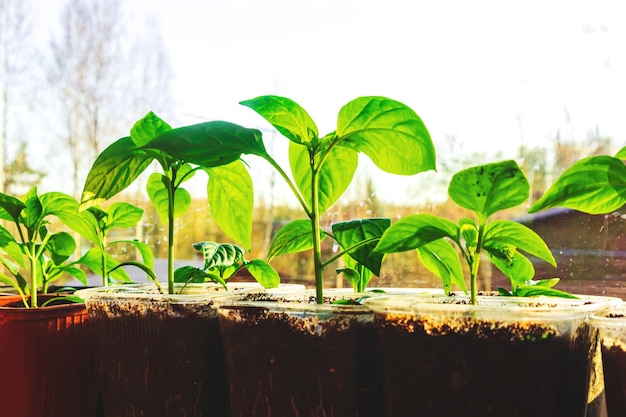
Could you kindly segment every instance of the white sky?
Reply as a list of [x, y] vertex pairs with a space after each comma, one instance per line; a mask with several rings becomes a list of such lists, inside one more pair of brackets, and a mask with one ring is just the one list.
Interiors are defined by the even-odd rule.
[[502, 151], [502, 157], [514, 157], [519, 144], [547, 145], [559, 130], [562, 138], [584, 140], [588, 131], [598, 128], [601, 134], [611, 136], [619, 146], [626, 143], [626, 5], [620, 0], [607, 1], [545, 0], [538, 1], [474, 0], [425, 1], [421, 0], [123, 0], [138, 23], [148, 18], [161, 28], [173, 64], [175, 108], [172, 117], [182, 125], [220, 118], [248, 126], [267, 127], [257, 114], [237, 103], [259, 95], [276, 94], [294, 99], [310, 113], [322, 134], [335, 130], [337, 112], [347, 102], [361, 95], [384, 95], [413, 107], [427, 125], [438, 149], [448, 135], [454, 135], [466, 151], [483, 148], [488, 152]]

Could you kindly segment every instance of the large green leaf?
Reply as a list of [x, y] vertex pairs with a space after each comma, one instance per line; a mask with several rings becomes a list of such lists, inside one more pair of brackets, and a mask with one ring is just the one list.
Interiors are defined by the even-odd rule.
[[70, 196], [59, 192], [49, 192], [41, 195], [40, 198], [45, 215], [50, 214], [56, 215], [63, 223], [73, 231], [89, 240], [95, 244], [99, 243], [98, 226], [98, 222], [92, 213], [85, 211], [78, 212], [79, 202]]
[[567, 169], [550, 187], [545, 193], [530, 209], [530, 213], [553, 207], [565, 207], [591, 214], [598, 214], [609, 213], [622, 207], [626, 202], [626, 167], [620, 158], [607, 156], [595, 156], [580, 160]]
[[0, 219], [5, 220], [10, 220], [14, 222], [14, 223], [18, 223], [20, 215], [22, 211], [26, 206], [22, 201], [15, 197], [2, 193], [0, 193]]
[[290, 99], [282, 97], [268, 95], [270, 96], [262, 96], [239, 103], [252, 109], [262, 116], [278, 130], [283, 135], [293, 142], [300, 144], [310, 144], [318, 138], [319, 133], [316, 125], [307, 112], [299, 105]]
[[458, 239], [458, 228], [456, 224], [449, 220], [428, 214], [416, 214], [400, 219], [390, 226], [384, 233], [374, 251], [380, 253], [390, 253], [401, 252], [419, 248], [424, 245], [445, 237], [451, 238], [455, 240]]
[[136, 147], [144, 146], [156, 137], [168, 131], [172, 130], [171, 126], [166, 123], [153, 112], [150, 112], [140, 120], [135, 123], [131, 129], [131, 139]]
[[[167, 188], [163, 181], [170, 181], [165, 176], [159, 173], [152, 173], [149, 177], [146, 186], [147, 193], [163, 224], [167, 224], [168, 220], [169, 202], [169, 198]], [[175, 189], [174, 200], [174, 210], [173, 214], [174, 218], [178, 218], [185, 214], [191, 205], [191, 197], [188, 191], [182, 188]]]
[[158, 136], [145, 145], [141, 149], [153, 149], [162, 151], [176, 160], [187, 162], [204, 167], [214, 167], [230, 163], [240, 158], [242, 153], [263, 156], [267, 154], [262, 141], [261, 133], [255, 129], [249, 129], [232, 123], [221, 121], [212, 121], [199, 124], [173, 129]]
[[417, 253], [420, 260], [425, 267], [441, 279], [445, 292], [450, 293], [452, 284], [457, 286], [467, 294], [467, 290], [463, 274], [463, 270], [459, 256], [455, 249], [447, 239], [438, 239], [423, 245], [417, 248]]
[[124, 137], [113, 143], [100, 153], [93, 164], [88, 174], [82, 193], [80, 210], [99, 204], [111, 198], [131, 185], [135, 180], [153, 161], [153, 157], [136, 147], [130, 137]]
[[[353, 179], [358, 163], [358, 153], [348, 148], [334, 147], [318, 173], [318, 179], [319, 197], [318, 204], [320, 213], [324, 213], [332, 204], [336, 202], [345, 191]], [[312, 168], [310, 165], [310, 158], [306, 147], [291, 142], [289, 148], [289, 157], [292, 174], [298, 188], [306, 201], [310, 207], [312, 200], [311, 194], [312, 184]]]
[[379, 276], [384, 254], [379, 252], [373, 253], [379, 239], [389, 227], [392, 221], [388, 218], [370, 218], [368, 219], [360, 219], [343, 222], [334, 223], [332, 226], [333, 235], [344, 251], [366, 241], [372, 241], [355, 250], [351, 250], [348, 254], [361, 265], [363, 265], [376, 275]]
[[114, 228], [130, 228], [136, 226], [143, 216], [144, 210], [132, 204], [125, 202], [116, 202], [109, 206], [106, 211], [108, 215], [106, 220], [107, 230], [110, 230]]
[[212, 216], [218, 225], [226, 234], [249, 250], [251, 246], [252, 220], [254, 205], [254, 197], [252, 181], [249, 173], [242, 161], [238, 160], [227, 165], [205, 169], [209, 176], [207, 189], [208, 201]]
[[202, 253], [204, 257], [204, 263], [203, 270], [207, 271], [213, 268], [236, 266], [244, 260], [244, 249], [236, 245], [225, 243], [205, 242], [193, 243], [194, 248]]
[[366, 154], [378, 167], [387, 172], [397, 174], [410, 175], [429, 170], [435, 169], [436, 163], [435, 150], [429, 132], [420, 118], [413, 110], [401, 103], [384, 97], [360, 97], [346, 104], [339, 112], [336, 133], [341, 139], [339, 145], [347, 147]]
[[55, 264], [58, 265], [62, 263], [72, 255], [76, 248], [76, 243], [72, 235], [66, 232], [59, 232], [51, 235], [46, 245], [46, 248]]
[[486, 225], [483, 240], [483, 245], [485, 249], [503, 244], [514, 245], [517, 249], [538, 257], [556, 267], [556, 262], [551, 252], [545, 242], [538, 234], [528, 227], [516, 222], [508, 220], [497, 220]]
[[24, 210], [22, 211], [20, 220], [28, 230], [29, 240], [34, 238], [34, 234], [37, 227], [43, 225], [42, 220], [46, 215], [44, 212], [43, 206], [37, 192], [36, 186], [28, 191], [24, 197], [24, 201], [26, 206]]
[[280, 277], [278, 273], [266, 262], [260, 259], [256, 259], [245, 263], [245, 267], [249, 272], [256, 280], [257, 282], [265, 288], [277, 288], [280, 283]]
[[516, 206], [527, 200], [529, 193], [529, 183], [517, 163], [511, 160], [473, 167], [460, 171], [453, 176], [448, 189], [450, 197], [460, 206], [473, 211], [484, 221], [495, 212]]
[[312, 228], [310, 220], [295, 220], [286, 224], [276, 233], [269, 250], [267, 258], [268, 262], [277, 256], [290, 253], [302, 252], [313, 248]]

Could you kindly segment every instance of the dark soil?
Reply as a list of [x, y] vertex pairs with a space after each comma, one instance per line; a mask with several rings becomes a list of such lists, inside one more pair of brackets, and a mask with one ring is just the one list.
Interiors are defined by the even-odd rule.
[[356, 315], [345, 314], [319, 321], [271, 311], [261, 307], [234, 308], [220, 311], [220, 323], [229, 378], [232, 417], [331, 417], [381, 417], [383, 412], [381, 387], [377, 372], [374, 351], [374, 334], [370, 313], [365, 321], [359, 321]]
[[626, 416], [626, 352], [623, 346], [614, 345], [608, 346], [603, 345], [602, 348], [604, 378], [605, 382], [605, 390], [607, 409], [609, 416]]
[[203, 304], [178, 305], [165, 302], [160, 303], [111, 301], [101, 300], [90, 307], [90, 320], [94, 328], [96, 351], [101, 382], [101, 392], [105, 417], [163, 417], [167, 416], [202, 417], [228, 417], [228, 404], [223, 357], [219, 335], [219, 325], [215, 311], [211, 306]]
[[417, 320], [408, 316], [377, 313], [374, 320], [378, 333], [379, 350], [388, 417], [457, 417], [461, 416], [486, 417], [585, 417], [591, 361], [592, 330], [587, 327], [572, 339], [561, 337], [553, 329], [534, 324], [521, 323], [517, 326], [505, 326], [488, 321], [468, 320], [464, 329], [452, 328], [444, 323], [433, 326], [429, 319]]

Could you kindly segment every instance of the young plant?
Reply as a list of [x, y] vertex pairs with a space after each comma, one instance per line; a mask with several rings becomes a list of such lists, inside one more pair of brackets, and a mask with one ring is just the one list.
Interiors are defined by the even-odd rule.
[[[87, 285], [86, 274], [77, 266], [78, 262], [68, 262], [76, 248], [76, 243], [72, 235], [65, 231], [53, 232], [49, 229], [49, 218], [54, 217], [61, 219], [77, 215], [78, 202], [69, 196], [58, 192], [53, 192], [37, 195], [37, 188], [34, 187], [21, 199], [0, 192], [0, 219], [13, 222], [15, 229], [14, 234], [0, 224], [0, 262], [14, 276], [12, 278], [0, 272], [0, 281], [15, 288], [21, 296], [26, 307], [39, 307], [38, 292], [47, 293], [49, 284], [67, 273]], [[27, 302], [30, 295], [30, 303]]]
[[[332, 236], [321, 229], [320, 218], [326, 211], [345, 191], [353, 179], [358, 164], [359, 152], [365, 153], [382, 171], [402, 175], [412, 175], [435, 168], [435, 151], [427, 129], [417, 114], [402, 103], [383, 97], [360, 97], [346, 104], [339, 112], [336, 130], [320, 137], [316, 124], [305, 110], [291, 99], [277, 96], [261, 96], [241, 103], [257, 112], [289, 140], [289, 163], [291, 170], [291, 178], [266, 150], [259, 131], [254, 131], [255, 136], [228, 142], [234, 159], [243, 154], [255, 155], [267, 161], [286, 182], [308, 218], [294, 221], [284, 226], [276, 236], [270, 248], [268, 260], [278, 255], [313, 249], [313, 256], [317, 303], [323, 303], [323, 270], [328, 263], [345, 253], [352, 255], [360, 248], [369, 246], [377, 237], [363, 236], [366, 240], [348, 247], [328, 261], [322, 259], [321, 241], [326, 236]], [[170, 147], [169, 152], [177, 157], [199, 164], [205, 160], [184, 147], [180, 149]]]
[[626, 147], [623, 147], [614, 157], [605, 155], [588, 157], [578, 161], [565, 171], [549, 188], [539, 200], [532, 205], [529, 211], [531, 213], [554, 207], [564, 207], [591, 214], [605, 214], [618, 210], [626, 204], [626, 159]]
[[[156, 161], [162, 170], [149, 175], [146, 189], [150, 199], [161, 219], [167, 226], [167, 240], [168, 250], [167, 271], [168, 293], [173, 294], [175, 278], [174, 263], [174, 221], [188, 211], [191, 204], [191, 195], [182, 185], [198, 171], [204, 171], [209, 177], [207, 188], [209, 205], [214, 219], [220, 228], [228, 235], [249, 250], [250, 246], [253, 203], [252, 183], [249, 175], [239, 156], [231, 151], [230, 142], [255, 140], [255, 133], [234, 124], [219, 121], [202, 123], [174, 129], [151, 112], [133, 126], [130, 136], [119, 139], [108, 147], [99, 155], [88, 174], [82, 196], [81, 210], [100, 204], [130, 186], [151, 163]], [[168, 151], [175, 148], [197, 156], [202, 161], [192, 166], [193, 161], [184, 157], [178, 158]], [[271, 280], [265, 280], [275, 286], [279, 284]]]
[[105, 209], [95, 206], [90, 207], [73, 216], [64, 219], [67, 226], [92, 242], [94, 246], [87, 251], [77, 262], [87, 266], [95, 273], [102, 277], [102, 285], [107, 286], [113, 282], [122, 283], [127, 283], [131, 282], [129, 275], [121, 266], [120, 262], [107, 252], [111, 247], [126, 244], [133, 245], [141, 255], [143, 263], [148, 269], [153, 269], [154, 261], [152, 251], [148, 245], [135, 239], [122, 239], [111, 242], [107, 240], [109, 233], [115, 228], [126, 229], [136, 226], [143, 216], [143, 209], [126, 202], [115, 202]]
[[262, 260], [256, 259], [249, 261], [245, 259], [244, 249], [239, 246], [227, 243], [205, 242], [200, 242], [192, 245], [195, 249], [202, 253], [204, 260], [203, 268], [196, 268], [191, 266], [187, 266], [180, 268], [175, 271], [175, 282], [186, 284], [191, 282], [196, 283], [201, 283], [209, 280], [219, 283], [225, 287], [233, 276], [243, 269], [247, 269], [250, 274], [264, 287], [274, 287], [279, 280], [279, 277], [276, 271], [266, 262]]
[[529, 185], [526, 177], [514, 161], [504, 161], [470, 168], [455, 173], [447, 191], [452, 200], [460, 206], [473, 212], [475, 219], [463, 218], [457, 224], [447, 219], [428, 214], [418, 214], [406, 217], [396, 222], [386, 230], [374, 251], [381, 254], [416, 250], [419, 258], [427, 268], [441, 279], [447, 294], [454, 284], [467, 293], [460, 257], [451, 242], [457, 246], [468, 267], [470, 276], [470, 296], [472, 304], [477, 304], [477, 287], [476, 283], [483, 251], [487, 254], [492, 263], [508, 277], [511, 283], [512, 290], [499, 289], [501, 294], [518, 296], [547, 295], [570, 297], [567, 293], [552, 288], [559, 279], [534, 280], [534, 267], [524, 253], [535, 256], [556, 267], [554, 257], [541, 237], [525, 225], [509, 220], [488, 220], [497, 212], [514, 207], [526, 201], [529, 194]]

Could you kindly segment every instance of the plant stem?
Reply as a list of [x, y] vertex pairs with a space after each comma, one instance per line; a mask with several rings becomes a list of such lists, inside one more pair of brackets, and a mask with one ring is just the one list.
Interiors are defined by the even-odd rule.
[[174, 294], [174, 204], [175, 190], [174, 179], [171, 179], [167, 185], [168, 199], [168, 257], [167, 266], [168, 288], [168, 294]]
[[32, 247], [28, 249], [30, 250], [29, 259], [30, 274], [31, 300], [31, 307], [34, 308], [38, 307], [37, 290], [37, 260], [36, 247], [33, 241]]
[[477, 278], [479, 270], [481, 253], [482, 249], [483, 238], [485, 223], [481, 222], [478, 227], [478, 233], [476, 250], [471, 259], [470, 272], [470, 284], [471, 304], [476, 306], [477, 302]]

